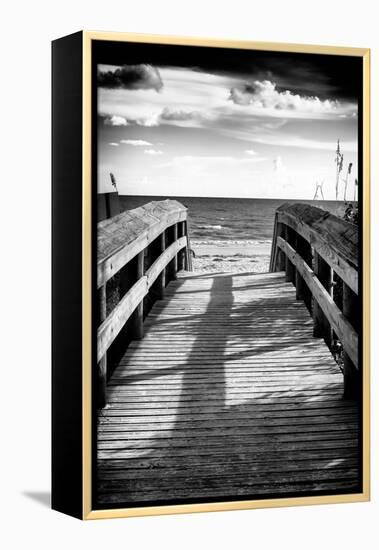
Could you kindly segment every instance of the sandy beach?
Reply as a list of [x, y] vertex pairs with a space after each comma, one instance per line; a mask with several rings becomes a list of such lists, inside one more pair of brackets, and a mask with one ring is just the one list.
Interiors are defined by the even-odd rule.
[[271, 240], [247, 241], [209, 241], [191, 240], [191, 247], [195, 254], [193, 261], [193, 267], [196, 272], [241, 272], [246, 271], [260, 273], [268, 271], [271, 251]]

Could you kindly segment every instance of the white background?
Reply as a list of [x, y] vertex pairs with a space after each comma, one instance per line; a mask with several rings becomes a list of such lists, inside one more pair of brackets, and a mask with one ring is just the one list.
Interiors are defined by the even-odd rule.
[[1, 267], [0, 271], [1, 375], [0, 409], [1, 413], [0, 496], [3, 548], [75, 548], [86, 545], [92, 549], [116, 548], [238, 548], [242, 547], [294, 549], [375, 548], [378, 540], [378, 397], [377, 354], [378, 314], [373, 312], [372, 332], [373, 336], [372, 379], [373, 398], [372, 455], [372, 503], [294, 508], [83, 522], [50, 511], [47, 503], [50, 479], [50, 40], [81, 29], [154, 33], [255, 40], [372, 47], [372, 207], [373, 215], [372, 248], [373, 252], [372, 297], [373, 311], [377, 305], [378, 177], [378, 30], [373, 1], [290, 0], [278, 2], [271, 0], [251, 0], [133, 1], [63, 0], [59, 2], [34, 0], [23, 2], [15, 1], [2, 5], [1, 32], [1, 113], [0, 118], [1, 146], [0, 181]]

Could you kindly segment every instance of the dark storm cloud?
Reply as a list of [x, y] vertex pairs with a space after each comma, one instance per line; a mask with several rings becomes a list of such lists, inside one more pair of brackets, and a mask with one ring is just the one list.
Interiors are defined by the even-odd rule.
[[163, 86], [163, 83], [159, 72], [157, 68], [149, 64], [140, 64], [136, 65], [123, 65], [122, 67], [112, 71], [98, 72], [98, 83], [99, 87], [108, 88], [134, 89], [153, 89], [159, 92]]
[[362, 60], [358, 57], [335, 55], [327, 55], [230, 49], [224, 48], [181, 46], [154, 44], [111, 42], [101, 41], [93, 43], [96, 62], [122, 66], [128, 58], [136, 64], [147, 64], [160, 67], [181, 67], [214, 74], [235, 76], [247, 82], [269, 80], [276, 83], [278, 91], [290, 90], [294, 94], [317, 96], [321, 99], [357, 100], [361, 95], [362, 69]]

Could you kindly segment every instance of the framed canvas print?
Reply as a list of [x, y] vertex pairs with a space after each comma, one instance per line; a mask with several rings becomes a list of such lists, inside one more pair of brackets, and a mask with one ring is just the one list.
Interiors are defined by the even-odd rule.
[[52, 485], [53, 509], [84, 519], [360, 501], [369, 499], [369, 49], [228, 41], [92, 32], [81, 32], [53, 41], [53, 468]]

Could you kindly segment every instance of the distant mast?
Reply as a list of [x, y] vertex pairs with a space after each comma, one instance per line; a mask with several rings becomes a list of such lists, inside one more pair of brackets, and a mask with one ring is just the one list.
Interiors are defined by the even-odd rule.
[[343, 155], [341, 152], [339, 138], [337, 141], [336, 158], [335, 157], [336, 166], [336, 200], [338, 200], [339, 184], [340, 174], [342, 170], [343, 166]]

